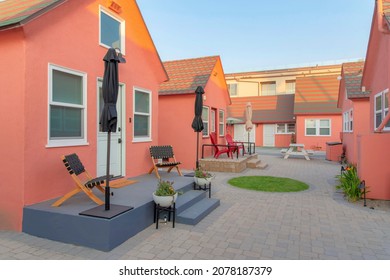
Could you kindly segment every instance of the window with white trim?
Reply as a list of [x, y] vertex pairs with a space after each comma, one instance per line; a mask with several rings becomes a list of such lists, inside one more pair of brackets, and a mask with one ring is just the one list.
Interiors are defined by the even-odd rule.
[[295, 93], [295, 89], [296, 81], [294, 80], [286, 80], [285, 83], [285, 88], [286, 94], [293, 94]]
[[202, 119], [204, 126], [204, 128], [202, 132], [203, 133], [203, 137], [207, 137], [209, 134], [209, 107], [205, 106], [203, 106], [202, 113]]
[[211, 133], [215, 133], [216, 131], [216, 111], [217, 110], [213, 109], [211, 111]]
[[151, 105], [151, 92], [149, 91], [138, 89], [134, 89], [134, 100], [133, 104], [134, 119], [133, 123], [134, 127], [133, 132], [133, 141], [138, 142], [147, 141], [151, 141], [151, 130], [152, 132], [151, 123], [152, 116]]
[[232, 83], [227, 85], [228, 87], [228, 89], [230, 96], [237, 96], [237, 83]]
[[224, 111], [220, 109], [219, 112], [219, 136], [224, 136], [225, 134], [225, 119], [224, 115], [225, 117]]
[[53, 65], [49, 65], [49, 94], [48, 143], [48, 147], [83, 145], [87, 145], [86, 120], [86, 110], [87, 74], [85, 73]]
[[[374, 109], [375, 113], [374, 122], [375, 128], [378, 128], [387, 114], [389, 113], [389, 93], [388, 89], [385, 90], [375, 95], [374, 105]], [[385, 126], [383, 130], [387, 130], [386, 131], [390, 130], [390, 120]]]
[[286, 134], [295, 133], [295, 124], [291, 123], [289, 124], [285, 123], [281, 123], [283, 124], [276, 124], [276, 133], [279, 134]]
[[109, 48], [111, 47], [120, 49], [122, 54], [126, 53], [125, 52], [125, 22], [121, 19], [105, 10], [104, 8], [100, 7], [100, 17], [99, 44]]
[[270, 82], [262, 82], [261, 85], [261, 95], [264, 96], [276, 95], [276, 82], [274, 81]]
[[353, 132], [353, 111], [352, 109], [343, 113], [343, 131], [346, 132]]
[[329, 119], [306, 119], [305, 122], [305, 136], [330, 136], [331, 134], [331, 120]]

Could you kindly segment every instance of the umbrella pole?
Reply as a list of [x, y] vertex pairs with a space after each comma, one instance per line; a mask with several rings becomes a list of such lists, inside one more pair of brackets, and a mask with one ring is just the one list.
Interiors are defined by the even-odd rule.
[[250, 139], [250, 131], [248, 131], [248, 154], [250, 155], [251, 154]]
[[197, 148], [196, 152], [197, 150], [196, 155], [196, 169], [200, 168], [199, 167], [199, 159], [198, 161], [199, 155], [198, 157], [199, 149], [199, 132], [197, 132]]
[[109, 185], [110, 177], [110, 150], [111, 134], [111, 130], [108, 131], [107, 142], [107, 154], [106, 173], [106, 178], [105, 197], [105, 211], [110, 210], [110, 189]]

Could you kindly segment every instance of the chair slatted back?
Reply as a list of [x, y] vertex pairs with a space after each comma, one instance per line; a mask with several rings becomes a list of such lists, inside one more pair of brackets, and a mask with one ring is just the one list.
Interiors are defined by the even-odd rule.
[[71, 175], [74, 174], [78, 176], [79, 175], [84, 172], [85, 172], [85, 169], [78, 156], [76, 155], [78, 154], [72, 154], [64, 156], [63, 162], [68, 171]]
[[166, 160], [170, 158], [174, 158], [174, 155], [172, 146], [168, 145], [166, 146], [152, 146], [150, 147], [150, 151], [151, 157], [155, 158], [156, 159], [162, 159]]

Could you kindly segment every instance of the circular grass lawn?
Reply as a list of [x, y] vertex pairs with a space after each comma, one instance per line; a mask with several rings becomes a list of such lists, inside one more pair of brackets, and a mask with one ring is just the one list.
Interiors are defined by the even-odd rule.
[[309, 187], [306, 183], [288, 178], [277, 177], [267, 176], [242, 176], [233, 178], [228, 181], [229, 184], [236, 187], [258, 191], [271, 192], [296, 192], [305, 190], [309, 188]]

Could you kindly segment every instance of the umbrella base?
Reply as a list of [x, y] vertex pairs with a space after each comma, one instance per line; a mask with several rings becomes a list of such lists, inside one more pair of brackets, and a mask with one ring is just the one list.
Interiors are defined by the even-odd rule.
[[125, 212], [132, 210], [135, 207], [111, 204], [109, 210], [105, 210], [105, 204], [98, 206], [85, 211], [79, 213], [79, 215], [82, 215], [94, 217], [107, 219], [111, 219]]

